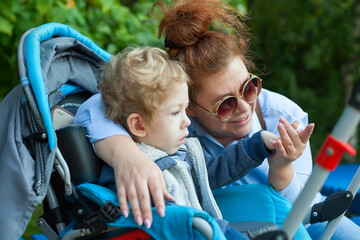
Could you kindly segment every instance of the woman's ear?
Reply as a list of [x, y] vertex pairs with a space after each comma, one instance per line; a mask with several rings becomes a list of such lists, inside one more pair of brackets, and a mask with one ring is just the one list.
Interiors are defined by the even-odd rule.
[[196, 115], [193, 110], [194, 106], [195, 105], [190, 103], [186, 110], [186, 113], [188, 116], [195, 117]]
[[144, 137], [146, 134], [146, 129], [144, 124], [144, 120], [140, 114], [136, 113], [133, 113], [129, 115], [127, 119], [127, 123], [130, 133], [137, 137]]

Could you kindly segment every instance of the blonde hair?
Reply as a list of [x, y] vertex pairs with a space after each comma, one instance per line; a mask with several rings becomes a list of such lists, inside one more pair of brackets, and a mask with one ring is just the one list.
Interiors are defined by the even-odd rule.
[[132, 113], [137, 113], [151, 123], [154, 115], [168, 96], [174, 84], [178, 82], [184, 82], [189, 83], [189, 78], [182, 66], [178, 61], [170, 60], [167, 53], [159, 48], [152, 47], [130, 48], [125, 49], [120, 53], [112, 57], [110, 61], [103, 66], [103, 80], [98, 84], [101, 91], [102, 101], [105, 107], [105, 113], [107, 118], [122, 125], [127, 128], [127, 117]]

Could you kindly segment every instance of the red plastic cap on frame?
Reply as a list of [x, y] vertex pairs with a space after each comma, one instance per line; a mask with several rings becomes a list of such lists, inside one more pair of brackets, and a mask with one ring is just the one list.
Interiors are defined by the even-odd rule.
[[353, 156], [356, 155], [356, 151], [353, 146], [347, 143], [345, 143], [337, 139], [331, 135], [328, 135], [319, 152], [315, 160], [316, 163], [322, 167], [328, 170], [332, 171], [336, 168], [340, 161], [342, 157], [344, 152], [346, 152]]

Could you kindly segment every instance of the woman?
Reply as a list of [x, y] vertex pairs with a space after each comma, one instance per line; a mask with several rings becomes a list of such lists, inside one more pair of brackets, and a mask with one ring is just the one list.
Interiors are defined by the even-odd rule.
[[[292, 202], [296, 199], [311, 173], [312, 167], [312, 159], [309, 143], [303, 143], [292, 127], [302, 129], [308, 126], [307, 114], [292, 101], [281, 95], [263, 89], [258, 97], [258, 101], [248, 97], [248, 87], [257, 86], [259, 91], [262, 84], [247, 71], [255, 69], [248, 55], [249, 32], [242, 21], [244, 17], [241, 13], [219, 0], [204, 0], [190, 1], [179, 0], [168, 8], [159, 1], [153, 6], [160, 6], [164, 14], [159, 27], [159, 37], [165, 34], [165, 45], [171, 58], [180, 61], [185, 67], [193, 83], [189, 90], [190, 103], [187, 113], [191, 117], [190, 136], [198, 137], [202, 145], [209, 172], [216, 170], [212, 168], [213, 160], [226, 154], [230, 158], [236, 158], [236, 146], [240, 139], [248, 137], [262, 128], [277, 134], [282, 131], [289, 132], [287, 139], [281, 139], [288, 143], [286, 149], [281, 149], [289, 156], [282, 161], [274, 161], [270, 159], [251, 171], [248, 175], [233, 184], [267, 184], [275, 179], [284, 183], [277, 191]], [[89, 104], [91, 108], [79, 113], [78, 121], [87, 127], [88, 133], [99, 156], [114, 168], [121, 211], [126, 216], [129, 212], [127, 201], [129, 201], [136, 221], [140, 225], [145, 221], [152, 222], [150, 199], [151, 195], [159, 215], [164, 216], [164, 198], [171, 201], [171, 197], [167, 192], [162, 175], [157, 166], [142, 153], [128, 135], [117, 126], [105, 119], [99, 99]], [[338, 240], [349, 228], [360, 231], [346, 218], [340, 226], [345, 226], [345, 230], [337, 230]], [[321, 231], [312, 226], [313, 234], [317, 234]], [[318, 201], [322, 198], [319, 193], [313, 201]], [[357, 234], [353, 233], [344, 238], [349, 239]], [[103, 126], [107, 126], [108, 131], [103, 131]], [[222, 187], [215, 184], [213, 188]], [[101, 131], [97, 126], [102, 125]], [[275, 144], [281, 145], [281, 141]], [[259, 110], [255, 111], [257, 105]]]

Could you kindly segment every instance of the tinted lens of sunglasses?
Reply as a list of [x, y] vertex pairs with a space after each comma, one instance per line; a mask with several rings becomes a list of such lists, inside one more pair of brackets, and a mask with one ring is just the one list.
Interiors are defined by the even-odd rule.
[[243, 93], [242, 92], [244, 100], [249, 103], [255, 101], [258, 95], [258, 93], [261, 89], [261, 81], [259, 78], [255, 77], [254, 77], [244, 86]]
[[219, 119], [224, 120], [230, 119], [236, 110], [238, 102], [237, 98], [235, 97], [228, 97], [230, 98], [226, 98], [219, 106], [217, 110], [217, 114]]

